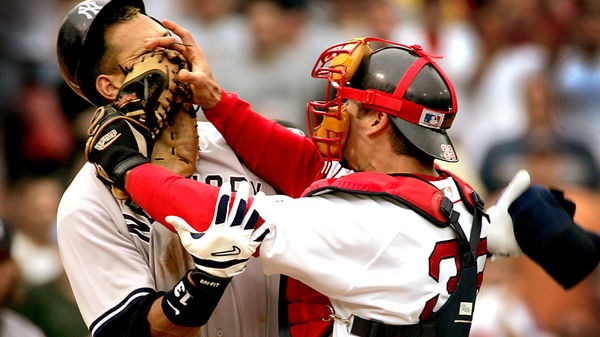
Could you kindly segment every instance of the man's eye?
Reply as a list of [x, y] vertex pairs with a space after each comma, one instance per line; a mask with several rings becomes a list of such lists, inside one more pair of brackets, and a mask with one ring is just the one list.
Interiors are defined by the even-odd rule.
[[126, 75], [130, 72], [132, 71], [133, 67], [131, 66], [125, 66], [125, 67], [119, 64], [119, 67], [123, 74]]

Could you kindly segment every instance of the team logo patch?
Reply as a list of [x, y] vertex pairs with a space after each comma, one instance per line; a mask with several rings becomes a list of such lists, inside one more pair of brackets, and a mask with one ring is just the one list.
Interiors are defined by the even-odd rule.
[[448, 198], [453, 201], [454, 201], [454, 194], [453, 190], [451, 186], [448, 186], [441, 188], [441, 190], [447, 198]]
[[459, 315], [463, 315], [470, 316], [472, 315], [473, 303], [471, 302], [460, 302], [459, 311]]
[[112, 144], [115, 140], [121, 136], [122, 135], [115, 130], [112, 130], [100, 138], [96, 145], [94, 147], [96, 150], [101, 151], [105, 149]]
[[439, 112], [432, 111], [427, 109], [423, 109], [420, 119], [419, 124], [423, 126], [431, 128], [440, 129], [442, 124], [444, 120], [444, 114]]
[[441, 154], [444, 159], [449, 160], [456, 160], [456, 155], [452, 146], [451, 145], [441, 144]]
[[134, 101], [139, 100], [136, 94], [134, 93], [129, 93], [131, 94], [126, 94], [121, 97], [114, 103], [117, 108], [121, 108], [126, 104]]
[[83, 1], [78, 8], [78, 14], [83, 15], [85, 15], [87, 19], [93, 19], [99, 12], [102, 8], [101, 6], [96, 3], [96, 1]]

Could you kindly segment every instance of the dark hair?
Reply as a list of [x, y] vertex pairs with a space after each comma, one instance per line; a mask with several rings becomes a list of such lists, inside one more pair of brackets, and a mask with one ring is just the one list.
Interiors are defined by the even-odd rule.
[[[412, 157], [416, 159], [423, 164], [432, 165], [435, 158], [431, 156], [422, 151], [410, 142], [394, 124], [392, 121], [390, 121], [391, 127], [394, 132], [390, 134], [390, 138], [393, 152], [398, 155], [403, 155]], [[356, 116], [359, 119], [363, 118], [370, 109], [366, 109], [361, 105]]]
[[395, 123], [391, 122], [391, 127], [393, 131], [390, 136], [391, 140], [392, 148], [395, 154], [408, 156], [412, 157], [416, 159], [421, 163], [427, 165], [432, 165], [435, 158], [422, 151], [410, 142], [394, 124]]
[[103, 19], [100, 29], [97, 29], [93, 37], [88, 37], [98, 42], [91, 46], [84, 57], [84, 59], [90, 60], [84, 66], [91, 70], [87, 81], [95, 81], [98, 76], [102, 74], [113, 73], [118, 70], [117, 66], [114, 61], [115, 54], [107, 44], [104, 35], [107, 30], [108, 29], [115, 24], [127, 22], [134, 18], [136, 15], [140, 14], [140, 9], [133, 6], [125, 6], [112, 13], [106, 15]]

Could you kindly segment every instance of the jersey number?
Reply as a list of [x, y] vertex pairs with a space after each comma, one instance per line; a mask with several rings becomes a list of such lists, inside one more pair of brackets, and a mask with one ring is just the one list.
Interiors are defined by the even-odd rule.
[[[452, 259], [456, 267], [456, 275], [449, 278], [446, 284], [446, 289], [449, 294], [453, 293], [457, 285], [458, 279], [462, 266], [461, 259], [459, 253], [459, 246], [458, 242], [455, 238], [454, 240], [437, 242], [434, 249], [429, 258], [429, 274], [436, 282], [440, 282], [440, 266], [442, 261], [448, 259]], [[419, 319], [422, 320], [432, 314], [433, 310], [437, 303], [439, 295], [437, 295], [427, 301], [425, 307], [420, 315]], [[482, 256], [487, 254], [487, 239], [481, 239], [477, 248], [477, 257]], [[483, 273], [479, 272], [477, 276], [477, 288], [479, 289], [483, 279]]]

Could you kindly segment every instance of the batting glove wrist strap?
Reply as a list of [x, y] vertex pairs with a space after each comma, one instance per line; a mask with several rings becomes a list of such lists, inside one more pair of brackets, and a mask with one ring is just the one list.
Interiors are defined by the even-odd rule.
[[86, 147], [87, 160], [95, 164], [99, 176], [124, 191], [124, 177], [126, 172], [135, 167], [148, 162], [148, 145], [151, 141], [151, 136], [147, 128], [135, 120], [125, 115], [112, 106], [108, 105], [97, 109], [93, 122], [88, 131], [89, 135]]
[[[173, 289], [165, 294], [161, 303], [162, 309], [166, 317], [172, 322], [178, 325], [192, 327], [204, 325], [208, 320], [212, 314], [224, 292], [232, 278], [226, 278], [216, 277], [199, 270], [192, 270], [185, 275], [176, 285]], [[189, 275], [194, 283], [190, 282]]]

